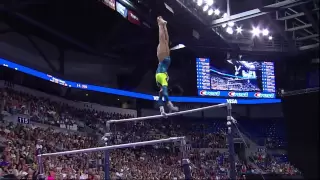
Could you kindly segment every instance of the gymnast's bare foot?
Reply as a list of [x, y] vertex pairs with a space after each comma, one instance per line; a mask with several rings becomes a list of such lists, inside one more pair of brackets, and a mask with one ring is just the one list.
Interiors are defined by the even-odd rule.
[[165, 110], [163, 106], [160, 106], [160, 114], [165, 118], [167, 118], [167, 113], [166, 115]]
[[166, 22], [162, 17], [163, 16], [158, 16], [157, 20], [158, 24], [162, 25], [166, 25], [167, 24], [167, 20]]
[[171, 101], [170, 100], [167, 104], [167, 105], [171, 114], [171, 112], [175, 112], [179, 111], [179, 108], [173, 105]]

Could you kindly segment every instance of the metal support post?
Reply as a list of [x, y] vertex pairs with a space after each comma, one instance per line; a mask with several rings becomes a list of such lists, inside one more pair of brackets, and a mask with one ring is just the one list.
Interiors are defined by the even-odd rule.
[[39, 174], [43, 174], [43, 166], [41, 156], [37, 156], [38, 166], [38, 168]]
[[191, 180], [192, 178], [191, 174], [190, 161], [187, 156], [186, 141], [184, 137], [180, 142], [181, 144], [180, 149], [181, 147], [182, 157], [182, 165], [185, 177], [186, 180]]
[[105, 158], [104, 156], [105, 160], [105, 164], [103, 165], [105, 165], [104, 169], [105, 173], [104, 172], [105, 176], [104, 178], [106, 179], [110, 179], [110, 158], [109, 160], [110, 156], [109, 150], [107, 150], [103, 153], [105, 153]]
[[[306, 25], [307, 23], [298, 18], [294, 18], [295, 20], [299, 22], [303, 25]], [[307, 29], [304, 29], [304, 31], [311, 35], [313, 34], [315, 33], [313, 33]], [[288, 10], [289, 10], [293, 13], [299, 13], [291, 8], [288, 8]], [[293, 15], [288, 12], [285, 13], [288, 15]]]
[[230, 21], [235, 22], [244, 20], [264, 15], [269, 13], [274, 12], [281, 9], [285, 9], [289, 7], [292, 7], [300, 5], [308, 2], [308, 0], [307, 1], [299, 0], [286, 0], [277, 3], [262, 7], [263, 8], [258, 8], [240, 13], [232, 15], [228, 16], [230, 17], [225, 17], [213, 20], [210, 26], [211, 28], [214, 27], [219, 26], [223, 24], [227, 23]]
[[311, 27], [312, 27], [312, 24], [307, 24], [305, 25], [292, 28], [286, 29], [286, 31], [290, 31], [290, 32], [299, 30], [304, 29]]
[[[38, 179], [43, 180], [41, 179], [45, 179], [44, 170], [42, 161], [42, 157], [41, 156], [37, 156], [38, 170], [39, 174], [38, 175]], [[41, 154], [41, 150], [40, 148], [36, 150], [37, 154], [37, 155]]]
[[318, 8], [319, 4], [318, 6], [319, 1], [318, 0], [314, 0], [314, 9], [316, 10], [318, 21], [319, 19], [319, 6]]
[[227, 13], [228, 17], [231, 15], [230, 10], [230, 0], [227, 0]]
[[230, 103], [227, 106], [227, 138], [228, 142], [229, 156], [230, 170], [230, 174], [229, 178], [232, 179], [236, 179], [236, 174], [235, 159], [234, 142], [234, 128], [232, 120], [232, 107]]
[[[104, 169], [105, 175], [104, 179], [110, 179], [110, 152], [109, 150], [105, 150], [104, 153]], [[105, 141], [105, 145], [111, 145], [107, 143], [110, 142], [111, 134], [110, 131], [110, 125], [107, 121], [106, 125], [106, 129], [107, 133], [104, 135], [103, 140]]]
[[310, 11], [307, 6], [303, 5], [302, 4], [301, 8], [304, 13], [306, 16], [307, 20], [311, 23], [313, 28], [316, 33], [319, 33], [319, 23], [313, 16], [310, 12]]

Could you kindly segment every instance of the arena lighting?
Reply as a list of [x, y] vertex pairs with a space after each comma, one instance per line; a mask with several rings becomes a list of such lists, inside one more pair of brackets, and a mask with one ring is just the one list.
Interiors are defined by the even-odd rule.
[[207, 5], [212, 6], [214, 2], [214, 0], [206, 0]]
[[236, 31], [238, 34], [242, 33], [243, 29], [241, 27], [237, 27], [236, 30]]
[[227, 25], [228, 24], [222, 24], [222, 26], [224, 29]]
[[203, 10], [204, 12], [208, 10], [209, 8], [208, 4], [207, 6], [206, 4], [203, 8]]
[[214, 12], [215, 15], [219, 15], [220, 14], [220, 10], [219, 9], [215, 9]]
[[235, 25], [234, 22], [228, 22], [228, 26], [231, 27], [233, 27]]
[[229, 34], [233, 34], [233, 29], [230, 27], [229, 26], [226, 30], [227, 33]]
[[253, 27], [252, 31], [250, 32], [254, 35], [252, 36], [259, 36], [261, 32], [261, 30], [257, 27]]
[[180, 49], [185, 48], [185, 45], [183, 44], [179, 44], [170, 49], [171, 50], [176, 50]]
[[269, 34], [269, 30], [267, 29], [263, 29], [262, 34], [264, 36], [268, 36]]
[[198, 0], [197, 3], [198, 6], [201, 6], [203, 4], [203, 0]]
[[213, 13], [214, 12], [213, 9], [209, 9], [208, 11], [208, 15], [211, 16]]
[[269, 36], [268, 39], [271, 40], [274, 38], [271, 36]]
[[225, 13], [223, 14], [223, 18], [225, 18], [229, 16], [227, 15], [229, 14]]

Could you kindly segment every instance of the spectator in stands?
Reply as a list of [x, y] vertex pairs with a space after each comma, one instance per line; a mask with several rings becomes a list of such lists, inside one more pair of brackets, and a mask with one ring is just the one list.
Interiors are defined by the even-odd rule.
[[[106, 121], [112, 119], [128, 118], [133, 116], [128, 114], [108, 113], [101, 111], [77, 108], [45, 98], [37, 97], [10, 89], [6, 89], [3, 93], [3, 108], [7, 116], [19, 114], [29, 115], [32, 121], [50, 125], [51, 127], [44, 129], [30, 124], [18, 124], [11, 122], [1, 122], [0, 127], [1, 163], [0, 175], [14, 174], [19, 179], [36, 177], [38, 173], [37, 154], [79, 149], [101, 146], [98, 142], [100, 138], [91, 134], [74, 131], [64, 132], [52, 127], [62, 125], [71, 125], [81, 122], [94, 129], [102, 131]], [[149, 122], [127, 123], [115, 126], [109, 144], [118, 144], [177, 136], [187, 136], [189, 145], [194, 149], [188, 153], [192, 164], [192, 174], [195, 179], [225, 179], [229, 173], [228, 154], [220, 152], [218, 148], [226, 148], [226, 135], [222, 123], [188, 122], [184, 118], [181, 122], [179, 117], [173, 121], [163, 120]], [[160, 144], [155, 146], [111, 151], [111, 175], [112, 179], [184, 179], [181, 167], [181, 157], [172, 144]], [[43, 168], [47, 179], [104, 179], [103, 165], [104, 159], [103, 152], [97, 152], [74, 155], [43, 158]], [[269, 164], [265, 162], [266, 156], [265, 152], [258, 152], [252, 155], [257, 165], [265, 171], [289, 174], [293, 174], [299, 172], [288, 162], [281, 163], [274, 157]], [[237, 161], [239, 176], [243, 173], [254, 169], [249, 165], [245, 165]], [[205, 148], [204, 151], [198, 148]]]

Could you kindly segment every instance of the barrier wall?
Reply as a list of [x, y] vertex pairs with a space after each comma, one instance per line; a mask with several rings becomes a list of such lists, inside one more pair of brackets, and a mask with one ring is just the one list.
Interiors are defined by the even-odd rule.
[[[137, 117], [137, 110], [119, 108], [103, 106], [98, 104], [93, 103], [81, 102], [70, 101], [56, 96], [54, 96], [38, 91], [21, 86], [15, 84], [14, 89], [20, 91], [36, 96], [48, 98], [54, 101], [59, 102], [65, 103], [71, 106], [81, 109], [93, 109], [106, 112], [111, 113], [115, 112], [121, 114], [126, 115], [128, 114], [132, 116]], [[259, 105], [233, 105], [232, 113], [236, 117], [249, 117], [254, 119], [265, 118], [282, 118], [283, 116], [281, 104], [263, 104]], [[203, 116], [206, 118], [225, 118], [227, 114], [225, 108], [220, 108], [218, 109], [213, 109], [207, 110], [203, 112]], [[208, 104], [203, 105], [197, 104], [182, 103], [178, 105], [181, 110], [185, 110], [197, 108], [204, 106], [208, 106]], [[158, 110], [147, 111], [144, 109], [141, 116], [147, 116], [154, 115], [158, 114]], [[202, 116], [202, 112], [193, 113], [182, 115], [188, 117], [196, 117], [201, 118]], [[5, 86], [4, 81], [0, 81], [0, 87]]]
[[29, 122], [29, 123], [19, 121], [19, 117], [23, 117], [23, 115], [14, 115], [12, 116], [6, 116], [4, 117], [4, 121], [9, 122], [11, 122], [15, 124], [19, 123], [23, 125], [30, 125], [34, 127], [38, 127], [44, 129], [51, 128], [55, 130], [53, 131], [60, 132], [66, 132], [66, 133], [70, 132], [74, 132], [80, 134], [87, 135], [87, 133], [78, 131], [73, 129], [68, 128], [68, 129], [63, 127], [51, 126], [46, 124], [38, 123], [30, 121]]

